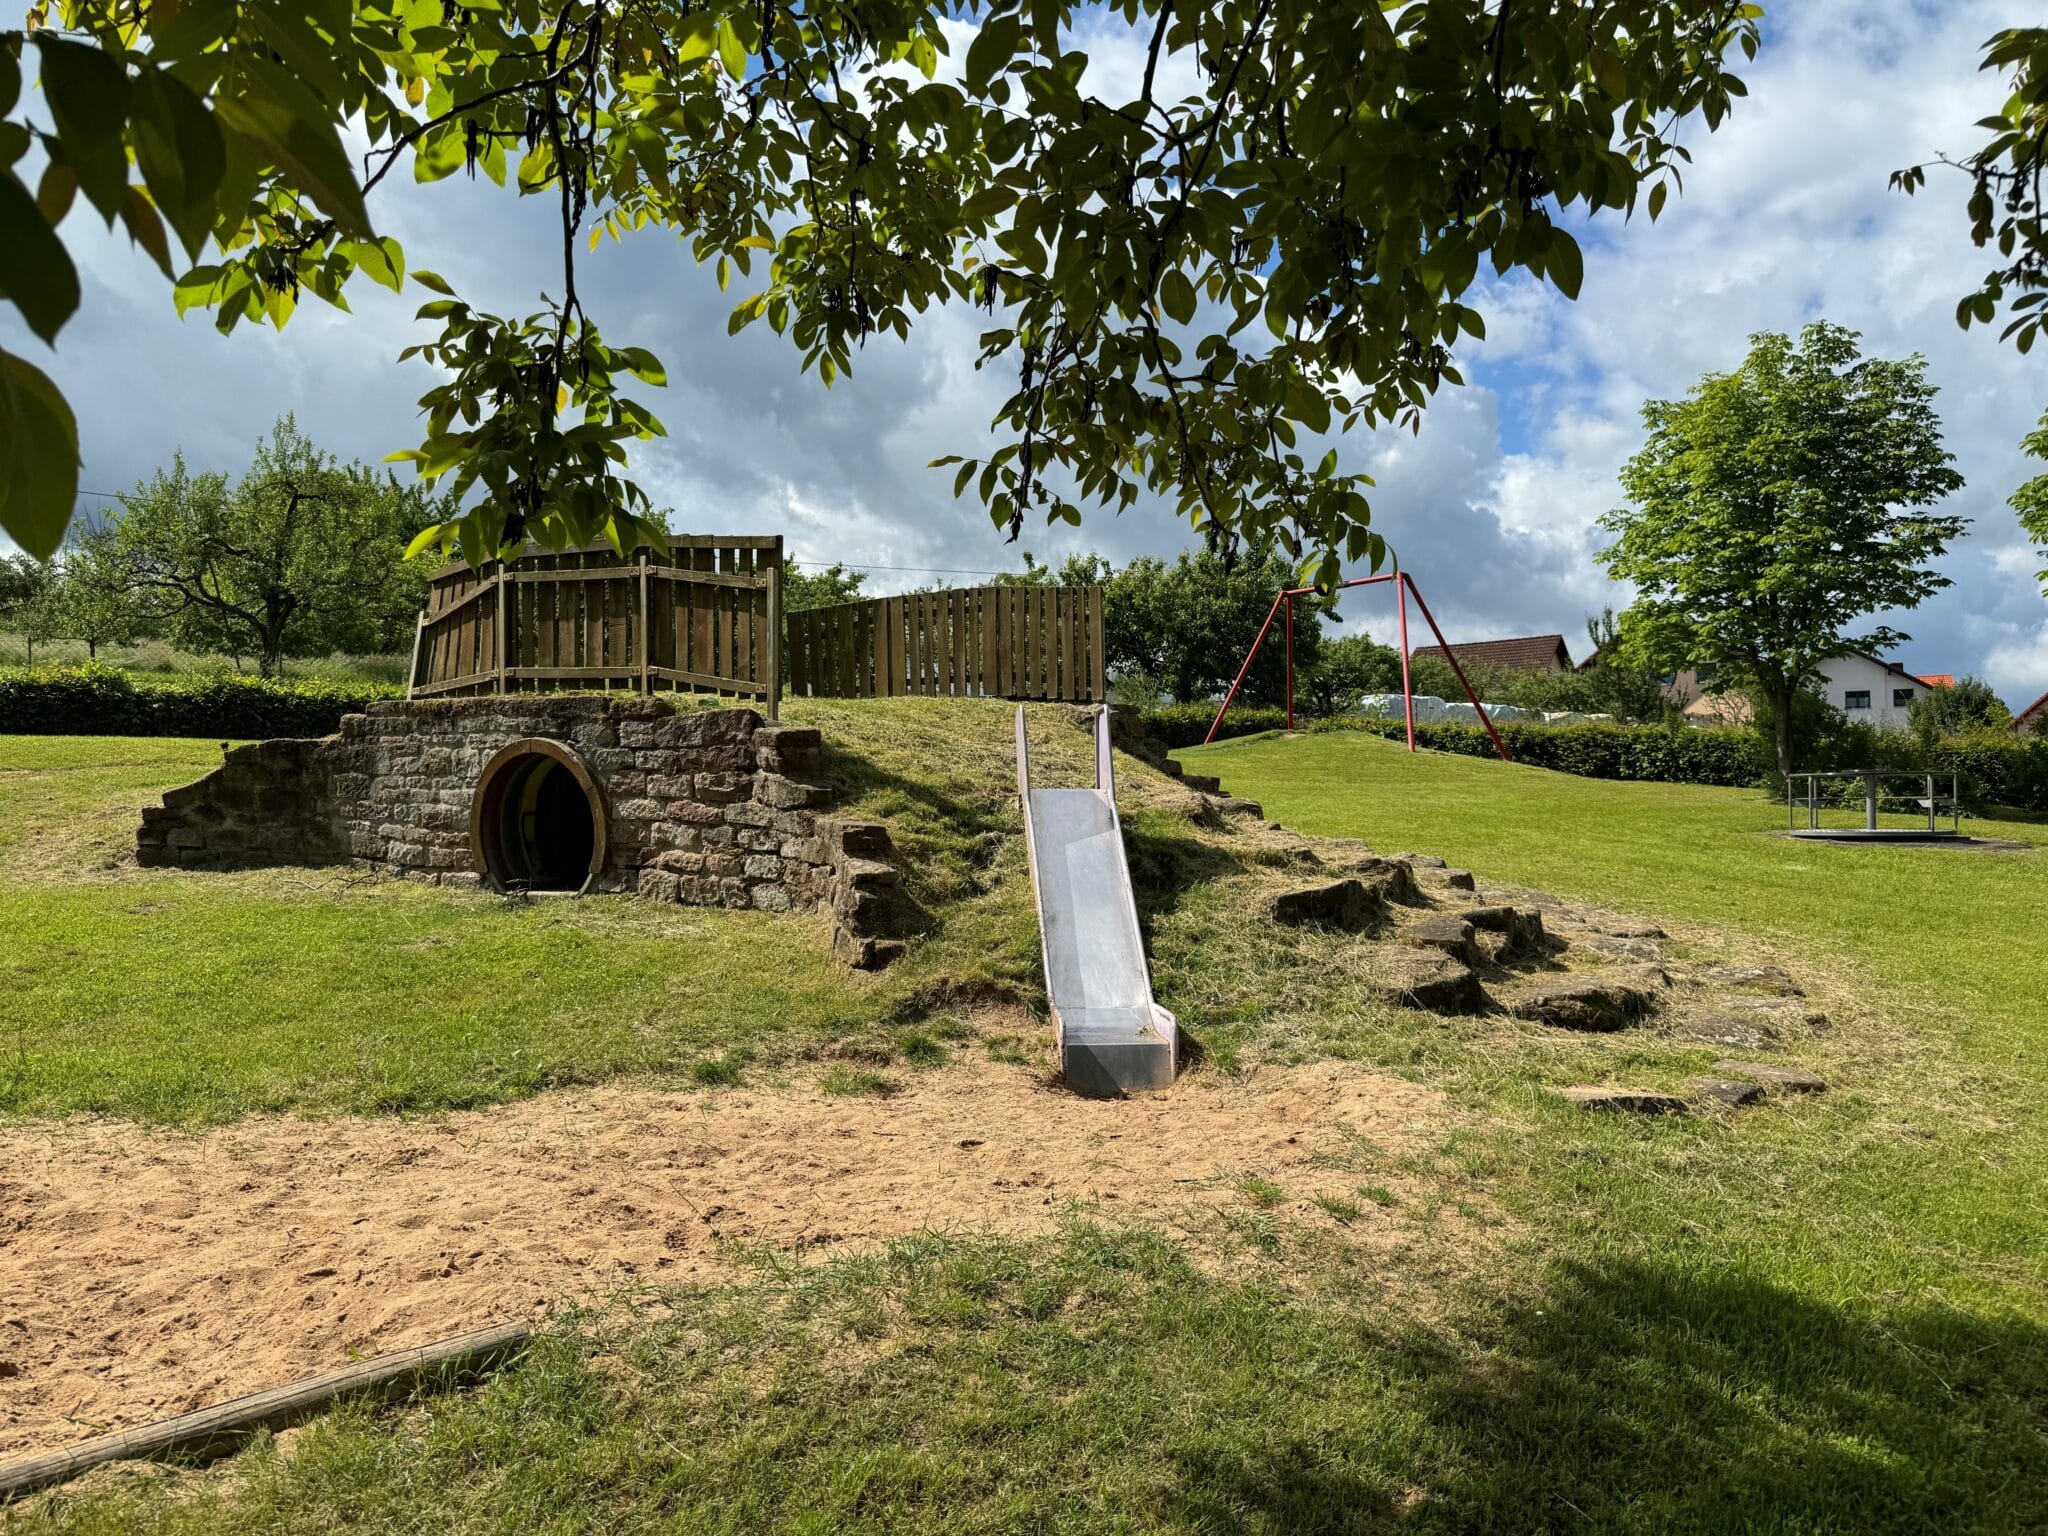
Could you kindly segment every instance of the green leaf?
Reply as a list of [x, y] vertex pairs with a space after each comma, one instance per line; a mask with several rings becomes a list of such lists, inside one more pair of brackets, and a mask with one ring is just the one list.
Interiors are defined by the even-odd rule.
[[46, 166], [35, 195], [36, 207], [53, 230], [62, 223], [73, 201], [77, 188], [77, 180], [67, 164], [60, 160], [52, 159]]
[[132, 134], [137, 162], [152, 197], [190, 257], [196, 258], [217, 218], [226, 169], [226, 148], [218, 125], [199, 97], [180, 81], [161, 70], [145, 69], [135, 82]]
[[78, 306], [80, 295], [78, 276], [68, 253], [28, 192], [10, 171], [0, 171], [0, 230], [7, 232], [0, 239], [0, 291], [13, 301], [31, 331], [52, 345], [58, 332]]
[[1184, 272], [1176, 267], [1164, 273], [1159, 286], [1159, 298], [1168, 315], [1177, 323], [1186, 324], [1193, 319], [1197, 306], [1197, 298], [1193, 285]]
[[717, 49], [720, 61], [727, 75], [735, 81], [744, 79], [749, 55], [747, 50], [729, 21], [721, 21], [718, 25], [716, 35]]
[[410, 559], [431, 548], [439, 547], [443, 541], [445, 525], [437, 523], [426, 527], [410, 541], [405, 551], [405, 558]]
[[293, 186], [309, 197], [348, 234], [364, 238], [372, 233], [362, 193], [327, 106], [278, 68], [261, 59], [249, 58], [244, 90], [216, 97], [216, 112], [224, 123], [263, 146]]
[[617, 350], [615, 355], [619, 364], [629, 373], [647, 383], [663, 387], [667, 382], [665, 370], [654, 354], [642, 348], [626, 347]]
[[75, 418], [59, 390], [45, 374], [21, 358], [0, 351], [0, 529], [36, 559], [48, 559], [59, 550], [76, 500], [79, 461]]
[[1668, 183], [1660, 181], [1651, 188], [1648, 199], [1648, 210], [1650, 218], [1654, 221], [1660, 216], [1667, 200], [1668, 192]]
[[162, 219], [141, 188], [130, 186], [121, 207], [120, 217], [132, 240], [147, 252], [168, 279], [175, 276]]
[[415, 269], [411, 275], [414, 282], [431, 290], [452, 297], [456, 296], [456, 291], [436, 272], [426, 269]]
[[130, 96], [129, 78], [123, 66], [102, 49], [38, 32], [34, 39], [40, 54], [43, 92], [69, 163], [87, 197], [110, 224], [115, 218], [128, 182], [128, 164], [124, 139]]
[[1569, 299], [1577, 300], [1581, 287], [1583, 278], [1583, 259], [1579, 246], [1571, 235], [1562, 229], [1553, 227], [1550, 231], [1549, 243], [1545, 258], [1547, 274], [1563, 294]]
[[969, 91], [978, 94], [985, 92], [989, 84], [1014, 56], [1022, 25], [1021, 16], [1013, 13], [991, 16], [984, 21], [967, 51], [964, 82]]

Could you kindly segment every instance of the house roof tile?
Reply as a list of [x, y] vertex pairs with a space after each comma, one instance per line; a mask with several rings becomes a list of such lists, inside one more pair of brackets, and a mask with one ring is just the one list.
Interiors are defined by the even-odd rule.
[[[1468, 664], [1542, 670], [1571, 670], [1572, 665], [1564, 637], [1558, 634], [1457, 643], [1454, 648], [1459, 662]], [[1415, 658], [1445, 656], [1442, 646], [1425, 646], [1412, 651]]]

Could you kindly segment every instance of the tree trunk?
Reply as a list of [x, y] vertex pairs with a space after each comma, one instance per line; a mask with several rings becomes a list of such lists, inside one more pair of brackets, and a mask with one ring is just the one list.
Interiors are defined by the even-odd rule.
[[1789, 800], [1791, 793], [1792, 757], [1792, 710], [1795, 688], [1787, 684], [1774, 682], [1769, 690], [1773, 717], [1776, 755], [1782, 790]]
[[97, 641], [89, 636], [87, 639], [89, 662], [96, 662], [97, 656]]

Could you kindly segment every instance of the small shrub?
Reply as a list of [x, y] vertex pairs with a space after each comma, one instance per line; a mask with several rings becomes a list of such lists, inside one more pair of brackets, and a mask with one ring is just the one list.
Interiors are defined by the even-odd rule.
[[1390, 1190], [1383, 1185], [1362, 1186], [1358, 1191], [1361, 1196], [1375, 1204], [1385, 1207], [1391, 1206], [1396, 1203], [1396, 1198]]
[[1261, 1209], [1270, 1209], [1279, 1205], [1286, 1198], [1281, 1187], [1269, 1180], [1254, 1175], [1240, 1181], [1239, 1190], [1253, 1205]]
[[[1218, 705], [1211, 703], [1184, 703], [1165, 705], [1143, 711], [1141, 717], [1147, 733], [1172, 750], [1202, 744], [1215, 718]], [[1286, 713], [1280, 708], [1250, 705], [1233, 705], [1225, 717], [1216, 739], [1222, 739], [1286, 728]]]
[[902, 1039], [901, 1048], [905, 1060], [915, 1066], [928, 1067], [940, 1065], [947, 1059], [946, 1048], [930, 1035], [920, 1031], [913, 1031]]
[[1335, 1196], [1319, 1195], [1315, 1201], [1316, 1205], [1340, 1225], [1348, 1225], [1362, 1214], [1362, 1209], [1356, 1202]]
[[842, 1064], [833, 1064], [820, 1075], [819, 1086], [824, 1093], [835, 1096], [869, 1096], [886, 1097], [899, 1091], [896, 1082], [884, 1074], [870, 1069], [849, 1067]]
[[745, 1061], [741, 1052], [730, 1052], [720, 1056], [701, 1058], [691, 1063], [687, 1073], [692, 1081], [702, 1086], [735, 1086], [740, 1082]]
[[[1755, 785], [1770, 766], [1769, 749], [1754, 732], [1592, 724], [1547, 726], [1516, 723], [1496, 726], [1516, 762], [1594, 778], [1690, 783], [1736, 787]], [[1432, 750], [1489, 757], [1497, 752], [1484, 726], [1436, 722], [1416, 725], [1416, 743]], [[1315, 723], [1312, 731], [1357, 730], [1393, 739], [1404, 739], [1405, 722], [1349, 715]]]

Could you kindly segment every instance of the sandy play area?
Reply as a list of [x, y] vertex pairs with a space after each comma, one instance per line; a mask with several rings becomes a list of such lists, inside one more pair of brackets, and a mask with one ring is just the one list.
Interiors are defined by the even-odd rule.
[[[720, 1239], [741, 1239], [819, 1255], [921, 1229], [1039, 1232], [1073, 1201], [1177, 1227], [1206, 1204], [1243, 1201], [1236, 1181], [1257, 1174], [1284, 1190], [1284, 1210], [1323, 1220], [1312, 1198], [1355, 1193], [1361, 1175], [1322, 1155], [1364, 1142], [1385, 1153], [1416, 1142], [1444, 1119], [1437, 1095], [1404, 1081], [1327, 1066], [1261, 1073], [1245, 1085], [1198, 1079], [1157, 1098], [1112, 1103], [1075, 1099], [1028, 1068], [979, 1065], [918, 1074], [894, 1097], [829, 1097], [812, 1090], [687, 1093], [588, 1090], [430, 1120], [257, 1120], [199, 1136], [90, 1123], [0, 1130], [0, 1458], [60, 1447], [105, 1429], [147, 1422], [379, 1353], [525, 1315], [628, 1279], [712, 1279], [730, 1271]], [[1399, 1218], [1371, 1207], [1343, 1231], [1360, 1243], [1391, 1240]]]

